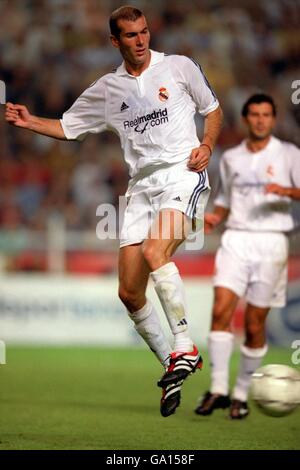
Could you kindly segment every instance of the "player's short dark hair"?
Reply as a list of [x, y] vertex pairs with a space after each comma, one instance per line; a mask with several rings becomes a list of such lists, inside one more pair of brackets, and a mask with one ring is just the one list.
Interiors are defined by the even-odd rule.
[[249, 111], [249, 107], [251, 104], [255, 104], [268, 103], [272, 106], [273, 116], [276, 116], [277, 113], [276, 106], [272, 97], [263, 93], [259, 93], [252, 95], [245, 103], [242, 108], [242, 113], [241, 113], [243, 117], [247, 117]]
[[131, 21], [135, 21], [141, 17], [144, 16], [141, 10], [131, 6], [123, 6], [113, 11], [110, 17], [109, 21], [110, 31], [112, 35], [118, 38], [119, 38], [120, 34], [120, 29], [118, 25], [118, 21], [121, 20]]

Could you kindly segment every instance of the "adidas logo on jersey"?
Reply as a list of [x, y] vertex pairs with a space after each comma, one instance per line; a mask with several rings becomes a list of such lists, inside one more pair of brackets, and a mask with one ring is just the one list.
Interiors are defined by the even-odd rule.
[[180, 196], [178, 196], [174, 198], [172, 199], [176, 201], [182, 202]]
[[122, 112], [130, 107], [124, 102], [123, 102], [121, 106], [120, 111]]

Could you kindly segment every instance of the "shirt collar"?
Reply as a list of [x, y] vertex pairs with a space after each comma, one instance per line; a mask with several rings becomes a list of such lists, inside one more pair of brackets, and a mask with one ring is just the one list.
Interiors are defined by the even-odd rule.
[[264, 148], [257, 152], [252, 152], [248, 149], [247, 145], [247, 141], [246, 138], [243, 142], [243, 145], [246, 152], [247, 153], [253, 155], [263, 152], [268, 151], [272, 151], [276, 149], [280, 144], [280, 141], [274, 136], [272, 134], [268, 143]]
[[[150, 58], [150, 62], [148, 67], [146, 70], [161, 62], [163, 62], [162, 61], [164, 57], [164, 53], [154, 51], [150, 49], [151, 56]], [[125, 62], [123, 61], [121, 65], [118, 67], [116, 71], [117, 75], [121, 76], [123, 75], [127, 75], [131, 76], [127, 71], [125, 66]]]

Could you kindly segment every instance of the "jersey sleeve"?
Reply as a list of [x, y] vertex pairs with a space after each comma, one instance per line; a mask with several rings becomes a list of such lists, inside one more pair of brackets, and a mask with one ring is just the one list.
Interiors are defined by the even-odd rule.
[[198, 110], [201, 115], [205, 116], [211, 112], [218, 108], [219, 104], [218, 100], [205, 75], [200, 65], [192, 59], [184, 56], [175, 56], [176, 64], [178, 72], [179, 73], [188, 93], [189, 93], [197, 107]]
[[64, 132], [67, 139], [83, 140], [88, 133], [99, 133], [107, 129], [106, 118], [105, 87], [104, 81], [98, 80], [83, 92], [69, 109], [63, 115], [60, 121]]
[[228, 168], [224, 157], [225, 156], [221, 157], [220, 166], [220, 179], [219, 186], [216, 197], [214, 201], [214, 205], [217, 206], [221, 206], [225, 208], [230, 209], [230, 187], [231, 187]]

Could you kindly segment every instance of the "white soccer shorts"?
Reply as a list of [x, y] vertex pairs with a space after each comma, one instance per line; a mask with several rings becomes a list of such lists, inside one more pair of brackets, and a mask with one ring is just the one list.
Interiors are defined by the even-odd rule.
[[217, 252], [215, 262], [215, 273], [213, 281], [214, 286], [220, 286], [228, 288], [241, 297], [245, 297], [246, 301], [251, 304], [262, 308], [269, 307], [283, 307], [286, 303], [287, 275], [288, 245], [288, 239], [283, 233], [269, 232], [254, 232], [234, 230], [227, 229], [223, 234], [220, 247]]
[[127, 200], [127, 206], [124, 215], [120, 236], [120, 247], [140, 243], [147, 238], [151, 227], [159, 211], [163, 209], [175, 209], [185, 214], [192, 220], [202, 219], [209, 195], [210, 189], [206, 170], [198, 173], [189, 170], [185, 162], [169, 167], [158, 170], [149, 175], [142, 178], [130, 186], [126, 194]]

